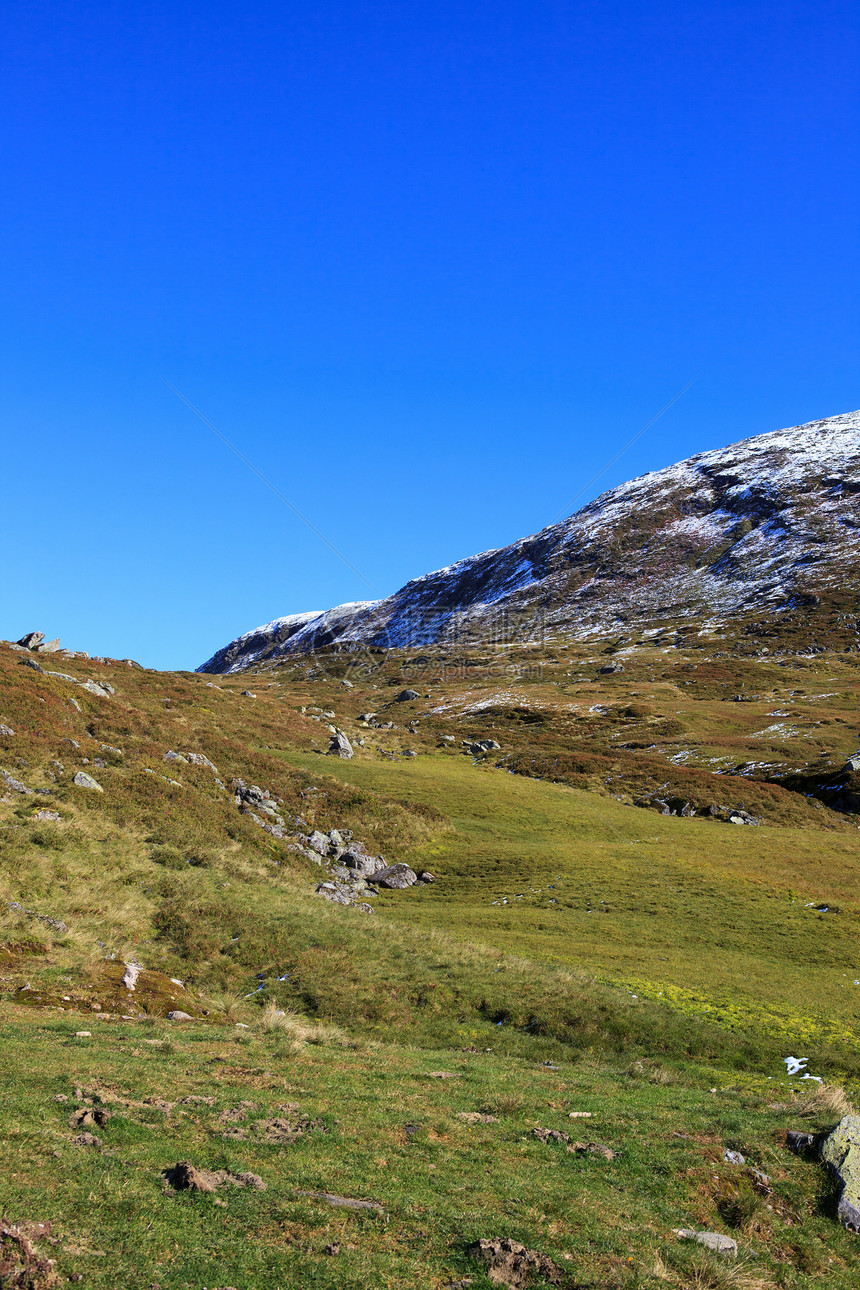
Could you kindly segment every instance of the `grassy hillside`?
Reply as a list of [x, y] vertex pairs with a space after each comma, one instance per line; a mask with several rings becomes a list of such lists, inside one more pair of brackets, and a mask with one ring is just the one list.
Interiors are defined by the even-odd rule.
[[[53, 1221], [57, 1243], [37, 1246], [68, 1276], [94, 1286], [433, 1286], [490, 1284], [467, 1250], [478, 1237], [510, 1237], [551, 1255], [569, 1286], [659, 1286], [857, 1284], [857, 1241], [835, 1225], [822, 1168], [785, 1150], [785, 1129], [835, 1124], [857, 1081], [857, 816], [826, 806], [828, 786], [858, 745], [858, 657], [849, 651], [752, 657], [741, 632], [734, 639], [600, 643], [589, 653], [563, 643], [462, 656], [318, 656], [232, 678], [149, 673], [128, 664], [0, 650], [0, 827], [0, 980], [6, 1157], [0, 1211], [8, 1221]], [[372, 915], [330, 905], [313, 891], [322, 874], [293, 841], [330, 828], [350, 830], [372, 850], [437, 875], [435, 884], [378, 894]], [[161, 1172], [184, 1158], [203, 1168], [256, 1173], [266, 1185], [175, 1193]], [[233, 777], [269, 790], [287, 827], [279, 839], [235, 803]], [[683, 1227], [713, 1227], [739, 1239], [741, 1260], [730, 1263], [674, 1236]], [[783, 1057], [803, 1055], [826, 1086], [787, 1079]], [[332, 725], [346, 732], [357, 753], [350, 761], [325, 756]], [[87, 1109], [98, 1145], [77, 1145], [69, 1117]], [[336, 1208], [307, 1191], [376, 1201], [384, 1210]], [[769, 1182], [722, 1158], [738, 1148]], [[143, 967], [133, 992], [121, 983], [129, 961]], [[572, 1143], [535, 1138], [535, 1128], [568, 1133]], [[74, 785], [79, 771], [93, 776], [103, 791]], [[625, 671], [601, 676], [598, 668], [620, 658]], [[494, 739], [500, 748], [471, 752], [475, 739]], [[725, 823], [732, 811], [761, 824]], [[177, 1007], [195, 1020], [164, 1020]], [[405, 685], [419, 698], [396, 702]]]

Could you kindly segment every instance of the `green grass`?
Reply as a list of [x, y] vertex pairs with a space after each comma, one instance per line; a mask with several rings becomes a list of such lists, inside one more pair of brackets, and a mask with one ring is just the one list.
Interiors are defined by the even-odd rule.
[[[787, 1111], [767, 1109], [776, 1086], [758, 1079], [715, 1078], [713, 1070], [673, 1070], [656, 1063], [626, 1070], [593, 1061], [549, 1070], [532, 1060], [471, 1051], [416, 1051], [398, 1043], [348, 1048], [329, 1033], [325, 1043], [290, 1046], [278, 1032], [253, 1029], [240, 1039], [228, 1029], [92, 1023], [92, 1039], [75, 1039], [78, 1022], [51, 1018], [22, 1028], [16, 1010], [0, 1009], [0, 1034], [8, 1083], [0, 1117], [4, 1144], [3, 1209], [8, 1215], [54, 1219], [60, 1244], [49, 1250], [64, 1274], [80, 1273], [89, 1287], [164, 1287], [436, 1287], [469, 1275], [476, 1286], [490, 1285], [466, 1253], [478, 1237], [506, 1235], [547, 1253], [570, 1275], [570, 1286], [690, 1286], [697, 1267], [715, 1286], [726, 1273], [717, 1259], [690, 1250], [672, 1234], [676, 1226], [716, 1227], [737, 1236], [745, 1267], [754, 1268], [761, 1286], [805, 1287], [824, 1274], [834, 1290], [852, 1287], [858, 1269], [856, 1239], [832, 1227], [818, 1169], [791, 1156], [781, 1142]], [[267, 1183], [265, 1192], [223, 1187], [214, 1195], [172, 1192], [161, 1172], [183, 1158], [203, 1167], [255, 1172]], [[279, 1109], [288, 1103], [323, 1124], [289, 1145], [269, 1146], [253, 1139], [255, 1120], [298, 1113]], [[69, 1114], [88, 1099], [112, 1113], [97, 1148], [73, 1145]], [[616, 1160], [574, 1155], [532, 1137], [534, 1126], [554, 1128], [617, 1150]], [[334, 1209], [300, 1192], [322, 1191], [379, 1202], [385, 1216]], [[739, 1149], [772, 1179], [766, 1195], [754, 1192], [747, 1171], [722, 1161], [723, 1148]], [[245, 1100], [256, 1106], [237, 1122], [249, 1135], [241, 1142], [226, 1137], [219, 1114]], [[792, 1122], [817, 1128], [828, 1115], [798, 1103]], [[178, 1103], [189, 1095], [215, 1098], [215, 1105], [179, 1104], [167, 1115], [155, 1101]], [[468, 1124], [458, 1114], [478, 1110], [496, 1115], [496, 1123]], [[570, 1120], [569, 1110], [591, 1110], [592, 1119]], [[432, 1077], [441, 1068], [454, 1078]]]
[[[51, 798], [0, 791], [0, 897], [33, 911], [0, 910], [0, 1124], [4, 1145], [0, 1214], [11, 1220], [52, 1220], [60, 1272], [96, 1287], [442, 1287], [466, 1278], [489, 1285], [466, 1251], [477, 1237], [509, 1236], [552, 1255], [573, 1287], [766, 1290], [826, 1283], [845, 1290], [858, 1282], [857, 1240], [838, 1229], [822, 1167], [786, 1153], [787, 1127], [829, 1128], [847, 1105], [839, 1093], [786, 1079], [782, 1057], [801, 1052], [815, 1071], [858, 1097], [856, 820], [766, 779], [765, 769], [716, 774], [778, 753], [800, 773], [820, 765], [834, 771], [855, 748], [860, 679], [854, 656], [747, 658], [741, 636], [717, 655], [649, 646], [625, 658], [625, 673], [594, 681], [603, 646], [491, 651], [424, 679], [406, 654], [389, 654], [368, 670], [339, 655], [217, 681], [67, 659], [54, 665], [70, 675], [109, 677], [117, 692], [108, 700], [19, 666], [19, 655], [0, 648], [0, 721], [16, 732], [0, 739], [0, 766]], [[321, 871], [243, 816], [209, 769], [163, 760], [168, 749], [205, 752], [225, 785], [234, 775], [272, 790], [303, 829], [346, 827], [375, 850], [437, 873], [435, 885], [379, 895], [372, 917], [331, 906], [312, 893]], [[262, 1175], [267, 1191], [165, 1192], [162, 1170], [180, 1159]], [[656, 792], [745, 807], [765, 819], [758, 829], [663, 815], [631, 804]], [[324, 1124], [288, 1146], [257, 1141], [251, 1126], [291, 1102]], [[732, 1232], [742, 1247], [737, 1267], [678, 1242], [672, 1230], [688, 1225]], [[89, 1095], [113, 1112], [98, 1149], [74, 1146], [68, 1116]], [[617, 1148], [616, 1159], [572, 1155], [531, 1135], [538, 1124]], [[358, 751], [353, 762], [321, 757], [329, 732], [310, 707], [333, 711]], [[330, 1191], [379, 1201], [387, 1217], [333, 1210], [300, 1191]], [[225, 1136], [218, 1115], [241, 1100], [254, 1101], [241, 1141]], [[722, 1156], [731, 1146], [772, 1177], [766, 1195]], [[780, 743], [758, 735], [789, 702], [799, 734]], [[491, 735], [503, 748], [476, 763], [459, 741]], [[120, 984], [130, 958], [146, 967], [133, 997]], [[72, 786], [76, 768], [96, 774], [103, 795]], [[183, 1028], [161, 1019], [182, 1002], [198, 1019]], [[215, 1098], [214, 1106], [157, 1107], [189, 1095]], [[392, 731], [358, 724], [365, 710], [396, 723]], [[422, 698], [399, 706], [391, 698], [413, 680]], [[498, 1122], [468, 1124], [459, 1112], [491, 1112]], [[593, 1110], [592, 1120], [569, 1120], [569, 1109]], [[65, 920], [65, 933], [31, 915]], [[60, 821], [33, 818], [46, 805]]]

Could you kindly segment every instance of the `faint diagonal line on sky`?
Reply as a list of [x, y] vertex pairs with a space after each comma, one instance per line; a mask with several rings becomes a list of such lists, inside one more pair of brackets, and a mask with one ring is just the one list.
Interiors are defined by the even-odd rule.
[[608, 463], [591, 479], [582, 487], [571, 501], [559, 511], [550, 524], [554, 524], [564, 515], [568, 513], [583, 494], [587, 492], [596, 481], [630, 449], [637, 440], [688, 391], [698, 378], [697, 376], [686, 385], [656, 414], [642, 428]]
[[165, 377], [164, 382], [244, 464], [333, 552], [364, 582], [373, 590], [378, 590], [325, 535], [205, 416], [195, 405], [170, 382]]

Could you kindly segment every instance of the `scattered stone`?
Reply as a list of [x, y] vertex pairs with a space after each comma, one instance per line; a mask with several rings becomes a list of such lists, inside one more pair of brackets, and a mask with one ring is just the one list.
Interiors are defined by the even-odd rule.
[[6, 902], [8, 908], [40, 922], [61, 934], [67, 933], [68, 929], [66, 924], [61, 920], [55, 919], [49, 916], [40, 914], [26, 908], [18, 902], [14, 901]]
[[315, 1199], [321, 1200], [336, 1208], [345, 1208], [357, 1210], [369, 1210], [382, 1214], [384, 1211], [382, 1206], [376, 1202], [340, 1196], [335, 1194], [319, 1191], [313, 1191], [299, 1190], [297, 1194]]
[[745, 1158], [740, 1152], [728, 1149], [724, 1151], [724, 1160], [728, 1163], [740, 1166], [746, 1163]]
[[33, 795], [33, 791], [20, 781], [4, 770], [0, 772], [0, 777], [7, 787], [16, 792], [27, 795]]
[[562, 1286], [562, 1272], [548, 1256], [535, 1250], [530, 1250], [516, 1241], [504, 1239], [480, 1239], [468, 1248], [470, 1256], [484, 1263], [488, 1278], [493, 1284], [517, 1288], [528, 1286], [534, 1276], [541, 1278], [553, 1286]]
[[568, 1118], [592, 1118], [593, 1113], [589, 1111], [572, 1111], [568, 1113]]
[[50, 821], [57, 822], [61, 820], [61, 816], [58, 812], [45, 808], [43, 808], [36, 812], [33, 818], [38, 821]]
[[140, 975], [142, 969], [140, 965], [132, 962], [126, 964], [125, 971], [121, 980], [121, 985], [131, 992], [134, 992], [136, 983]]
[[315, 830], [308, 837], [308, 845], [317, 852], [322, 855], [327, 855], [330, 843], [328, 837], [320, 831]]
[[844, 1227], [855, 1232], [860, 1232], [860, 1115], [846, 1115], [820, 1145], [820, 1154], [841, 1187], [837, 1212], [838, 1218]]
[[710, 1231], [697, 1231], [693, 1229], [675, 1229], [675, 1233], [680, 1239], [694, 1241], [715, 1252], [727, 1257], [736, 1256], [738, 1251], [737, 1242], [733, 1239], [724, 1235]]
[[103, 793], [104, 791], [102, 787], [94, 778], [84, 771], [79, 771], [74, 775], [73, 782], [76, 786]]
[[458, 1112], [457, 1117], [465, 1122], [470, 1124], [485, 1123], [499, 1123], [498, 1117], [485, 1113], [477, 1111], [467, 1112]]
[[163, 760], [167, 762], [176, 762], [184, 764], [187, 764], [187, 758], [182, 754], [172, 750], [170, 750], [164, 754]]
[[20, 659], [20, 665], [26, 666], [39, 673], [44, 674], [44, 670], [35, 660], [29, 659]]
[[5, 737], [13, 737], [15, 733], [13, 729], [3, 724], [0, 724], [0, 736]]
[[32, 649], [43, 642], [45, 638], [44, 632], [35, 631], [26, 634], [16, 642], [18, 645], [28, 649]]
[[599, 675], [607, 675], [623, 673], [625, 669], [623, 664], [619, 662], [609, 664], [605, 665], [599, 669]]
[[60, 1282], [53, 1261], [38, 1254], [32, 1242], [51, 1236], [51, 1225], [47, 1223], [24, 1223], [14, 1224], [5, 1219], [0, 1219], [0, 1285], [6, 1290], [48, 1290]]
[[200, 753], [188, 752], [185, 755], [187, 761], [194, 765], [207, 768], [217, 774], [217, 768], [209, 758]]
[[189, 1014], [181, 1010], [174, 1010], [166, 1013], [166, 1018], [169, 1020], [181, 1022], [192, 1021], [195, 1019]]
[[418, 883], [424, 885], [433, 883], [437, 881], [436, 877], [431, 871], [423, 870], [418, 875]]
[[250, 692], [249, 689], [245, 691], [241, 692], [241, 697], [248, 697], [254, 699], [257, 697], [255, 693]]
[[406, 689], [396, 696], [395, 702], [405, 702], [412, 701], [421, 697], [417, 691], [410, 689]]

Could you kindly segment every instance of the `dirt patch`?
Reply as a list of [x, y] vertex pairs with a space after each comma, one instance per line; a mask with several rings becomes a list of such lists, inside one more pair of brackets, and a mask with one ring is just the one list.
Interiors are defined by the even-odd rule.
[[5, 1290], [45, 1290], [58, 1284], [59, 1279], [52, 1261], [39, 1254], [33, 1242], [51, 1237], [51, 1224], [27, 1222], [14, 1224], [0, 1218], [0, 1285]]
[[555, 1286], [562, 1286], [562, 1272], [548, 1256], [538, 1251], [528, 1249], [517, 1242], [507, 1239], [480, 1239], [469, 1248], [470, 1255], [485, 1265], [488, 1279], [496, 1285], [518, 1288], [528, 1286], [535, 1278]]
[[175, 1190], [192, 1190], [204, 1192], [213, 1192], [224, 1183], [239, 1187], [249, 1187], [259, 1190], [266, 1190], [266, 1184], [258, 1175], [247, 1172], [234, 1173], [227, 1170], [212, 1171], [198, 1168], [189, 1161], [181, 1161], [162, 1171], [167, 1183]]

